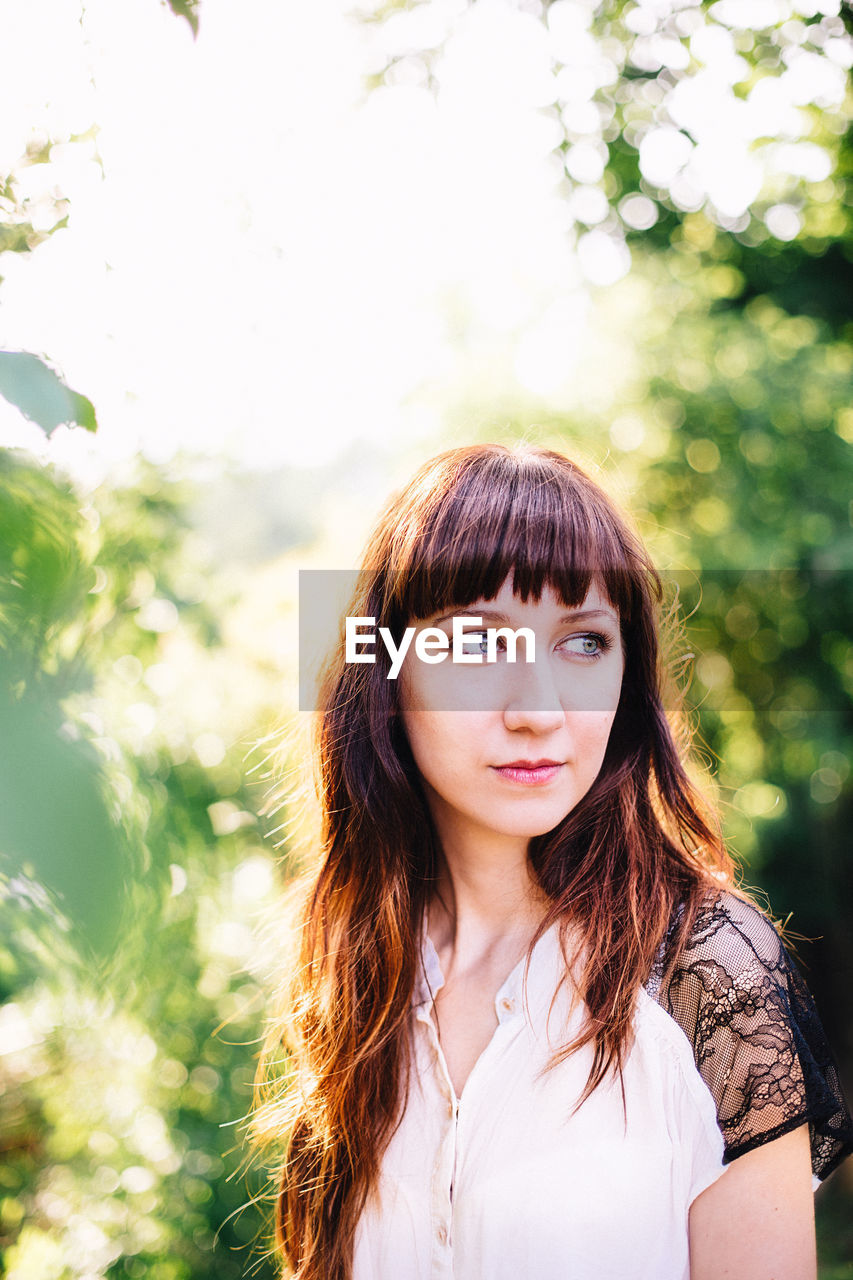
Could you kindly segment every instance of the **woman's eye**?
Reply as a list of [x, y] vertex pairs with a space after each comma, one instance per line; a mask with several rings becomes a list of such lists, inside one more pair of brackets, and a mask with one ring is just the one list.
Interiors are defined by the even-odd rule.
[[[485, 658], [488, 653], [488, 632], [484, 630], [479, 632], [471, 631], [464, 632], [462, 652], [466, 655], [481, 655]], [[501, 653], [506, 647], [505, 639], [499, 635], [496, 639], [496, 650]]]
[[586, 634], [571, 636], [562, 644], [570, 652], [586, 658], [595, 658], [601, 656], [610, 646], [610, 642], [607, 637], [594, 633], [584, 633]]

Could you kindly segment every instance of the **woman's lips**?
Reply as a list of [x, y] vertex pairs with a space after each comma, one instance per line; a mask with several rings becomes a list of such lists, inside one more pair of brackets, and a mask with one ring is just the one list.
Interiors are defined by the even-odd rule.
[[561, 763], [551, 761], [531, 762], [523, 761], [501, 766], [493, 766], [496, 772], [506, 779], [528, 785], [542, 785], [553, 779], [562, 767]]

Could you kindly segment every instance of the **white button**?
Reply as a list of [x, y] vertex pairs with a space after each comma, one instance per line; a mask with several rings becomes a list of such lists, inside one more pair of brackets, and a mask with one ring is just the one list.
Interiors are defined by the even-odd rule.
[[438, 1241], [441, 1245], [445, 1245], [447, 1241], [448, 1235], [447, 1227], [442, 1223], [436, 1228], [436, 1236]]

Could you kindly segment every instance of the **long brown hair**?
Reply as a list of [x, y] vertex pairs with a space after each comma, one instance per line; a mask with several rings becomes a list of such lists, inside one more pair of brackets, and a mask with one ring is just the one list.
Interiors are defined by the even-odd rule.
[[[705, 890], [733, 885], [734, 867], [721, 839], [717, 817], [690, 781], [662, 702], [663, 671], [658, 636], [662, 583], [640, 541], [603, 491], [564, 455], [537, 447], [488, 444], [450, 450], [426, 463], [386, 508], [368, 544], [350, 614], [378, 618], [399, 643], [404, 627], [435, 612], [493, 598], [510, 574], [516, 595], [537, 600], [548, 583], [568, 607], [582, 603], [592, 582], [600, 585], [619, 615], [625, 660], [621, 694], [601, 771], [587, 794], [555, 829], [530, 841], [529, 862], [551, 905], [530, 947], [555, 922], [581, 940], [569, 964], [583, 956], [579, 985], [587, 1016], [580, 1034], [555, 1055], [555, 1062], [591, 1042], [594, 1055], [584, 1098], [613, 1070], [621, 1077], [635, 999], [680, 903], [684, 905], [671, 954], [677, 956]], [[378, 1174], [382, 1153], [402, 1114], [408, 1083], [408, 1027], [423, 916], [442, 854], [399, 714], [397, 681], [387, 679], [388, 661], [380, 645], [374, 665], [345, 663], [342, 645], [326, 667], [315, 730], [322, 820], [320, 857], [310, 877], [285, 1018], [273, 1035], [289, 1054], [290, 1074], [276, 1219], [277, 1245], [296, 1280], [349, 1280], [356, 1223]]]

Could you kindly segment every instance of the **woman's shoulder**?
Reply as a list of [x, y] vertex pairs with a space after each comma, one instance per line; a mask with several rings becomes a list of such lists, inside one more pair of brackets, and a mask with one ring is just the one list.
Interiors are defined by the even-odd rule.
[[[656, 998], [664, 982], [674, 976], [681, 979], [689, 966], [718, 965], [727, 972], [758, 964], [772, 970], [784, 970], [786, 954], [782, 941], [772, 921], [754, 902], [729, 890], [709, 888], [700, 902], [689, 932], [680, 952], [675, 955], [675, 944], [684, 912], [683, 903], [674, 912], [669, 928], [660, 948], [646, 988]], [[674, 961], [675, 972], [667, 974]]]
[[650, 975], [641, 993], [642, 1014], [656, 1027], [657, 1036], [674, 1049], [696, 1081], [707, 1073], [701, 1070], [706, 1060], [719, 1055], [720, 1037], [713, 1035], [727, 1025], [730, 1034], [737, 1026], [739, 1008], [747, 991], [751, 1012], [762, 997], [758, 989], [765, 986], [765, 996], [784, 967], [784, 948], [772, 923], [755, 904], [725, 890], [709, 889], [701, 900], [688, 933], [678, 946], [685, 907], [681, 904], [673, 914]]
[[823, 1178], [850, 1151], [853, 1128], [840, 1086], [837, 1068], [811, 993], [772, 921], [756, 904], [732, 892], [711, 889], [702, 901], [682, 948], [674, 951], [682, 912], [675, 915], [645, 990], [678, 1024], [692, 1046], [695, 1067], [714, 1099], [728, 1161], [808, 1121], [812, 1131], [813, 1170]]
[[690, 942], [693, 949], [704, 950], [709, 954], [719, 954], [721, 959], [727, 958], [733, 950], [737, 956], [742, 957], [748, 954], [760, 961], [775, 965], [785, 953], [780, 937], [772, 920], [751, 900], [728, 890], [709, 890], [702, 901], [692, 929]]
[[780, 978], [788, 974], [790, 967], [788, 954], [773, 922], [753, 901], [727, 890], [709, 889], [700, 903], [688, 935], [679, 954], [673, 956], [673, 946], [683, 911], [681, 906], [676, 913], [658, 957], [655, 977], [662, 981], [668, 967], [674, 966], [669, 975], [669, 981], [683, 982], [690, 977], [700, 980], [706, 988], [753, 973], [755, 977]]

